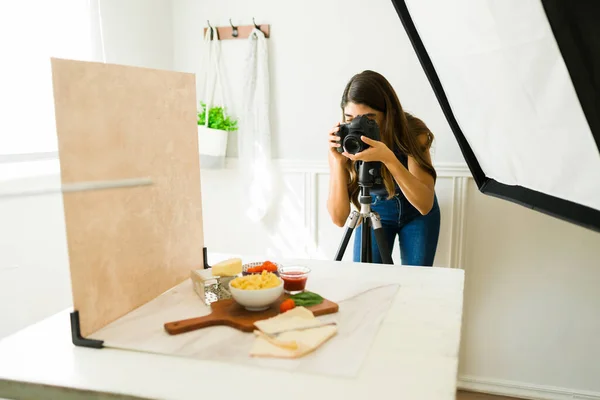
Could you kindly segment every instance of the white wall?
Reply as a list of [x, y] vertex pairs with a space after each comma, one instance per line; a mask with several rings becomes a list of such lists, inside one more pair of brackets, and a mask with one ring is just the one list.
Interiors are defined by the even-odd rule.
[[466, 387], [493, 389], [507, 385], [509, 390], [523, 384], [525, 390], [512, 393], [530, 393], [540, 398], [572, 398], [568, 397], [549, 397], [548, 387], [556, 387], [556, 396], [563, 392], [592, 392], [600, 398], [600, 283], [600, 234], [595, 233], [514, 204], [480, 194], [472, 182], [469, 188], [465, 240], [466, 298], [460, 373]]
[[[0, 338], [49, 315], [64, 309], [72, 304], [64, 221], [62, 209], [62, 197], [57, 195], [16, 199], [0, 200]], [[51, 185], [60, 181], [57, 175], [35, 178], [26, 178], [11, 182], [10, 189], [28, 188], [36, 184]], [[0, 188], [7, 191], [7, 182], [0, 182]]]
[[171, 0], [92, 0], [90, 3], [92, 7], [92, 18], [94, 25], [95, 50], [98, 61], [102, 61], [101, 52], [101, 43], [99, 39], [103, 36], [106, 62], [112, 63], [169, 70], [173, 68], [173, 43], [172, 4]]
[[[373, 69], [385, 75], [395, 87], [405, 109], [423, 118], [437, 136], [435, 159], [446, 162], [463, 162], [463, 158], [400, 23], [391, 2], [387, 0], [377, 0], [366, 3], [360, 0], [340, 1], [325, 1], [311, 0], [293, 3], [270, 0], [225, 0], [218, 2], [187, 0], [174, 0], [174, 68], [181, 71], [196, 72], [200, 69], [200, 45], [208, 19], [213, 26], [229, 25], [229, 18], [235, 25], [251, 25], [253, 16], [258, 24], [270, 24], [272, 36], [269, 40], [272, 104], [273, 153], [275, 158], [306, 160], [324, 160], [326, 156], [325, 137], [328, 131], [341, 117], [339, 103], [343, 88], [352, 75], [364, 69]], [[245, 40], [229, 40], [222, 43], [224, 65], [230, 84], [231, 110], [239, 113], [243, 79], [244, 63], [247, 47]], [[229, 147], [229, 155], [237, 155], [234, 135]]]

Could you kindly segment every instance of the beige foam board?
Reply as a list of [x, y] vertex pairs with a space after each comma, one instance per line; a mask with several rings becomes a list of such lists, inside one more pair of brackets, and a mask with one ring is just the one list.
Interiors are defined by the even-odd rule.
[[148, 177], [152, 179], [153, 185], [63, 194], [66, 229], [74, 309], [79, 311], [81, 334], [85, 337], [189, 278], [190, 271], [202, 267], [204, 244], [194, 74], [119, 65], [60, 59], [51, 59], [57, 133], [62, 184]]

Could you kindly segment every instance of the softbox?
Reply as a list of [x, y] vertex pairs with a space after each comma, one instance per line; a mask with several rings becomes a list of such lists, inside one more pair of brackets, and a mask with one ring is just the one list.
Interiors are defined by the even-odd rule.
[[392, 0], [395, 7], [480, 191], [536, 210], [596, 231], [600, 231], [600, 24], [600, 1], [543, 0]]

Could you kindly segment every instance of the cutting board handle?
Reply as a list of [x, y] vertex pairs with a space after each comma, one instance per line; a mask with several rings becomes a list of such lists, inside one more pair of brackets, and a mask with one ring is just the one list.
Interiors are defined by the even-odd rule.
[[[177, 321], [168, 322], [164, 324], [165, 331], [172, 335], [175, 335], [207, 327], [216, 326], [227, 326], [245, 332], [253, 332], [256, 328], [254, 324], [256, 321], [270, 318], [279, 314], [279, 303], [276, 303], [270, 308], [261, 312], [248, 311], [238, 304], [232, 298], [211, 303], [211, 314], [203, 316]], [[309, 307], [315, 316], [338, 312], [339, 305], [324, 298], [324, 302], [318, 305]]]
[[172, 335], [175, 335], [211, 326], [223, 325], [225, 321], [219, 319], [215, 319], [214, 316], [209, 314], [210, 315], [199, 317], [184, 320], [169, 322], [164, 324], [164, 327], [167, 332]]

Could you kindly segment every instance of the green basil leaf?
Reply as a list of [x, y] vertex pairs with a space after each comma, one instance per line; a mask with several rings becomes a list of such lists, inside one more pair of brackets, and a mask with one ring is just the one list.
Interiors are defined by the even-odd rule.
[[323, 297], [315, 293], [311, 292], [302, 292], [291, 296], [289, 296], [293, 299], [296, 306], [301, 306], [308, 307], [319, 304], [323, 302]]
[[291, 296], [291, 297], [296, 298], [304, 298], [321, 297], [321, 296], [315, 293], [308, 291], [305, 291], [298, 293]]

